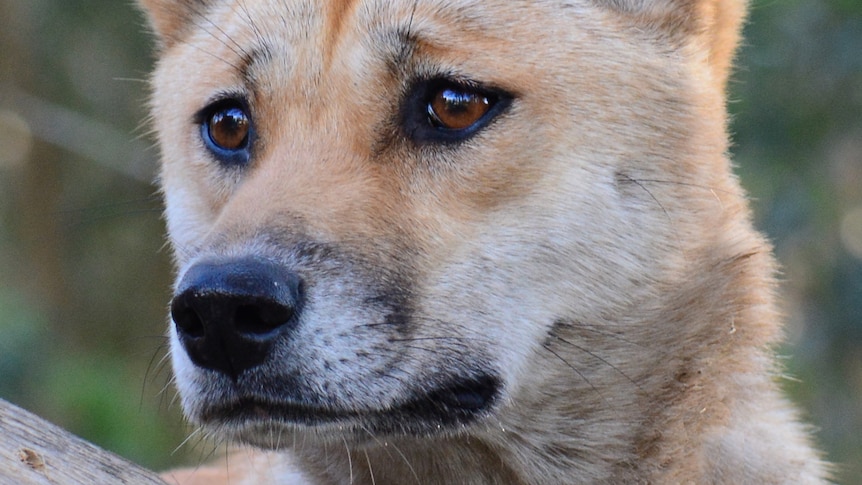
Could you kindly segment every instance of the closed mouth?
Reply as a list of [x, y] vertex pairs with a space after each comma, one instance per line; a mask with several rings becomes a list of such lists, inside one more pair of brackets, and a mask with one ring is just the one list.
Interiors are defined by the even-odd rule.
[[500, 385], [499, 379], [489, 375], [457, 379], [405, 400], [401, 403], [387, 408], [354, 410], [333, 408], [259, 396], [242, 397], [227, 403], [210, 406], [201, 413], [201, 420], [205, 423], [226, 426], [237, 429], [255, 429], [286, 426], [301, 428], [326, 428], [332, 426], [356, 426], [366, 432], [398, 434], [426, 434], [469, 424], [487, 414], [498, 400]]

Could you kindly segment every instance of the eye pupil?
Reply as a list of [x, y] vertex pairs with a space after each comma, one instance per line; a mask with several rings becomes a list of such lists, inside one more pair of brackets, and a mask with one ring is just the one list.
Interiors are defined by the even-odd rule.
[[248, 142], [250, 127], [250, 122], [249, 118], [244, 110], [238, 107], [231, 107], [215, 111], [207, 121], [207, 127], [210, 139], [220, 148], [226, 150], [239, 150], [245, 148]]
[[469, 128], [480, 120], [491, 109], [492, 101], [486, 95], [473, 91], [468, 88], [452, 87], [446, 87], [437, 91], [428, 105], [428, 113], [430, 122], [437, 127], [452, 130], [461, 130]]

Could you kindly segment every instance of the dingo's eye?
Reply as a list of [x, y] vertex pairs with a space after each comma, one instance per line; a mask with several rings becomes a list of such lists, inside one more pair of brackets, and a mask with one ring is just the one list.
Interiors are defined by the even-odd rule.
[[220, 162], [231, 165], [242, 165], [247, 163], [250, 157], [250, 147], [252, 135], [252, 122], [244, 103], [235, 99], [225, 99], [214, 103], [203, 110], [198, 116], [201, 129], [201, 136], [207, 148]]
[[428, 113], [431, 123], [440, 128], [451, 130], [464, 130], [478, 122], [490, 109], [492, 105], [492, 100], [487, 94], [452, 86], [439, 89], [428, 104]]
[[417, 143], [456, 143], [466, 140], [485, 127], [511, 104], [512, 96], [500, 90], [482, 87], [466, 82], [438, 78], [417, 82], [409, 92], [405, 103], [402, 107], [403, 126], [407, 136]]

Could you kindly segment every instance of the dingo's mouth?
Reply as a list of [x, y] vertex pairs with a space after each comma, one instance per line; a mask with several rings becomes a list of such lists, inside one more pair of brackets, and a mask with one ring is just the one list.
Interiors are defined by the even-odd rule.
[[332, 425], [342, 426], [355, 426], [365, 432], [399, 434], [425, 434], [468, 424], [486, 415], [498, 400], [500, 392], [500, 380], [487, 374], [476, 377], [458, 379], [406, 400], [401, 403], [387, 408], [349, 410], [256, 396], [242, 397], [227, 403], [219, 403], [206, 408], [200, 415], [202, 423], [236, 429], [243, 436], [263, 425], [269, 434], [275, 425], [281, 424], [292, 427], [325, 428]]

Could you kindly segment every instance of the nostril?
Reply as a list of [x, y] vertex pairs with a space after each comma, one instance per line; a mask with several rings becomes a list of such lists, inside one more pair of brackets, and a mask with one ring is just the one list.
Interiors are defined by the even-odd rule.
[[204, 323], [196, 311], [187, 302], [188, 297], [184, 294], [174, 299], [171, 305], [171, 317], [178, 328], [188, 336], [192, 338], [199, 338], [204, 337], [205, 333]]
[[251, 303], [241, 304], [237, 306], [234, 318], [237, 331], [242, 334], [262, 336], [280, 328], [293, 317], [294, 311], [293, 307], [274, 302], [266, 301], [259, 301]]

